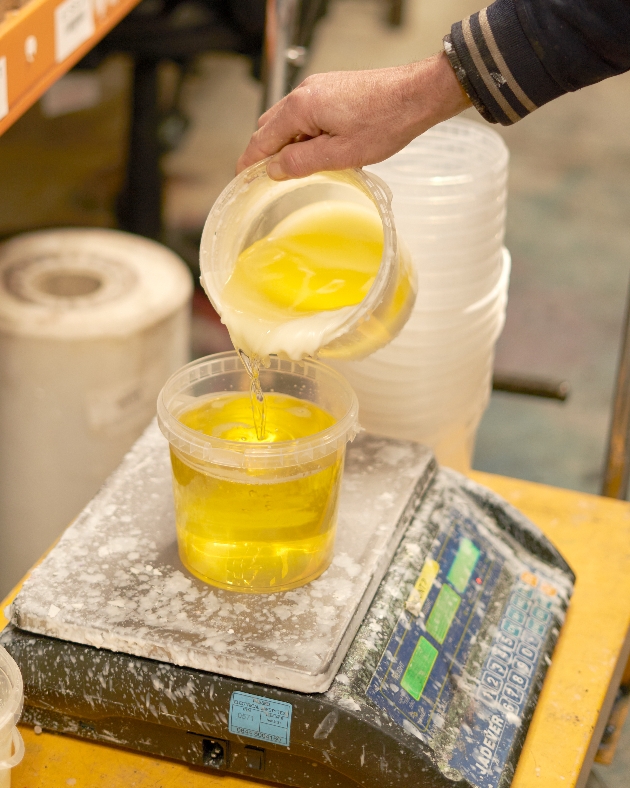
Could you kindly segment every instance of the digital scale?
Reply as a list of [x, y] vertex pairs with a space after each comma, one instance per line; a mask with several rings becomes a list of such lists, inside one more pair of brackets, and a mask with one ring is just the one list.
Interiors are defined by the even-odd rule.
[[11, 624], [0, 637], [22, 670], [25, 692], [23, 723], [172, 758], [194, 765], [303, 788], [446, 788], [505, 788], [510, 784], [573, 589], [574, 575], [562, 557], [533, 524], [493, 493], [458, 474], [437, 467], [431, 453], [420, 445], [362, 434], [348, 448], [335, 553], [331, 567], [316, 581], [292, 591], [269, 595], [239, 594], [210, 587], [188, 574], [177, 557], [168, 446], [154, 423], [24, 586], [11, 607]]

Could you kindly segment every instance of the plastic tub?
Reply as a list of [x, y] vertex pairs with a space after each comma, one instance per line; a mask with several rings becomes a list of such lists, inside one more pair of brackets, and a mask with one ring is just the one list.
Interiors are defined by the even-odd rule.
[[448, 225], [451, 221], [466, 226], [480, 224], [487, 224], [493, 222], [498, 218], [505, 218], [506, 212], [505, 203], [496, 199], [452, 206], [452, 210], [433, 211], [430, 206], [423, 203], [416, 203], [410, 200], [406, 201], [396, 208], [396, 220], [399, 227], [416, 224], [419, 228]]
[[370, 379], [353, 370], [347, 370], [349, 379], [354, 387], [360, 402], [362, 423], [369, 412], [378, 411], [384, 416], [388, 415], [400, 419], [403, 413], [405, 419], [425, 418], [427, 414], [434, 415], [450, 408], [453, 403], [459, 403], [457, 407], [466, 407], [462, 402], [477, 398], [480, 386], [491, 373], [494, 355], [491, 349], [474, 367], [441, 379], [434, 379], [429, 372], [423, 380], [402, 382], [393, 380], [384, 385], [382, 379]]
[[429, 256], [417, 259], [418, 291], [438, 289], [444, 290], [456, 283], [458, 288], [475, 286], [493, 276], [498, 277], [502, 269], [502, 249], [498, 246], [478, 261], [474, 260], [444, 259], [433, 259]]
[[392, 368], [405, 369], [409, 370], [410, 374], [417, 375], [416, 370], [426, 373], [438, 374], [442, 371], [456, 368], [459, 364], [473, 363], [476, 358], [483, 357], [488, 350], [493, 346], [503, 326], [502, 317], [488, 327], [487, 331], [468, 342], [466, 336], [462, 336], [458, 342], [456, 338], [449, 344], [443, 343], [433, 348], [426, 345], [420, 347], [411, 343], [390, 348], [390, 352], [386, 355], [369, 358], [370, 364], [362, 367], [364, 369], [380, 369], [382, 374], [388, 374]]
[[415, 189], [430, 187], [433, 193], [455, 191], [459, 193], [477, 190], [481, 184], [494, 182], [506, 173], [509, 156], [507, 148], [499, 134], [477, 122], [461, 119], [451, 119], [432, 128], [413, 141], [395, 156], [378, 165], [373, 165], [369, 168], [392, 183], [407, 184]]
[[23, 700], [23, 682], [18, 666], [6, 650], [0, 646], [0, 788], [8, 788], [11, 784], [11, 769], [19, 764], [24, 754], [24, 746], [22, 738], [16, 726], [22, 712]]
[[437, 244], [444, 249], [466, 243], [474, 244], [486, 242], [492, 238], [502, 243], [504, 235], [505, 217], [500, 215], [493, 220], [482, 224], [466, 224], [462, 222], [446, 222], [442, 224], [431, 223], [424, 226], [419, 223], [414, 227], [407, 228], [404, 232], [404, 237], [412, 252], [416, 244], [424, 246]]
[[[498, 233], [493, 236], [485, 239], [477, 244], [455, 245], [450, 248], [446, 248], [439, 244], [433, 243], [429, 246], [423, 238], [413, 249], [412, 256], [417, 267], [424, 267], [428, 270], [443, 271], [447, 273], [455, 269], [462, 272], [470, 271], [472, 276], [477, 266], [483, 266], [502, 249], [502, 234]], [[408, 238], [408, 243], [412, 240]]]
[[454, 343], [466, 333], [480, 329], [484, 326], [495, 323], [500, 317], [504, 311], [506, 299], [505, 294], [501, 294], [496, 300], [482, 309], [472, 312], [467, 312], [461, 307], [454, 311], [442, 310], [426, 310], [414, 314], [414, 320], [407, 330], [396, 339], [396, 344], [388, 347], [416, 347], [416, 343], [426, 337], [452, 336]]
[[479, 379], [485, 374], [493, 354], [489, 353], [485, 359], [480, 359], [474, 367], [469, 366], [464, 370], [438, 377], [433, 381], [429, 369], [425, 380], [392, 380], [386, 387], [374, 385], [378, 382], [353, 375], [348, 375], [361, 398], [364, 393], [374, 397], [374, 402], [378, 401], [389, 407], [395, 402], [401, 403], [405, 402], [418, 406], [418, 413], [421, 408], [445, 406], [448, 401], [458, 401], [469, 396], [476, 389]]
[[420, 312], [428, 310], [460, 308], [464, 309], [472, 303], [476, 303], [494, 289], [502, 273], [500, 265], [494, 267], [490, 272], [476, 281], [453, 284], [450, 288], [446, 285], [436, 285], [430, 286], [426, 283], [419, 292], [414, 312]]
[[210, 436], [183, 425], [178, 417], [225, 391], [249, 393], [250, 380], [236, 352], [225, 352], [190, 363], [170, 378], [158, 398], [158, 421], [170, 444], [179, 552], [184, 565], [199, 578], [215, 586], [242, 592], [265, 593], [284, 591], [308, 583], [322, 573], [331, 561], [335, 534], [337, 503], [347, 440], [352, 440], [358, 429], [358, 401], [351, 387], [339, 373], [318, 362], [295, 362], [272, 357], [268, 368], [260, 369], [262, 391], [289, 395], [318, 405], [336, 420], [329, 428], [297, 440], [268, 443], [239, 442]]
[[361, 366], [363, 376], [375, 379], [388, 379], [392, 381], [415, 381], [424, 382], [429, 375], [433, 384], [448, 375], [460, 374], [460, 371], [474, 367], [476, 363], [481, 363], [493, 345], [495, 336], [486, 338], [485, 344], [480, 342], [461, 348], [457, 347], [451, 350], [445, 350], [441, 359], [438, 355], [429, 355], [420, 351], [414, 354], [409, 354], [407, 362], [389, 358], [381, 360], [375, 359], [370, 359], [370, 364]]
[[428, 213], [436, 215], [457, 211], [462, 207], [475, 207], [480, 203], [503, 205], [507, 195], [507, 170], [505, 174], [473, 191], [464, 193], [453, 191], [449, 193], [437, 194], [429, 188], [417, 187], [412, 189], [408, 185], [402, 184], [388, 173], [383, 172], [381, 176], [391, 184], [396, 191], [400, 190], [402, 196], [398, 197], [395, 195], [393, 200], [394, 210], [398, 211], [399, 206], [410, 205], [422, 206]]
[[240, 253], [256, 241], [266, 236], [281, 221], [297, 210], [312, 204], [329, 200], [339, 200], [375, 209], [381, 219], [383, 230], [383, 253], [378, 273], [367, 295], [358, 305], [327, 312], [324, 329], [320, 323], [314, 331], [313, 316], [299, 317], [279, 324], [264, 320], [256, 321], [251, 328], [245, 320], [232, 338], [235, 346], [265, 358], [271, 353], [281, 353], [296, 358], [296, 348], [301, 347], [302, 354], [333, 358], [362, 358], [390, 341], [404, 325], [412, 309], [416, 293], [415, 274], [410, 255], [397, 239], [389, 188], [377, 177], [360, 169], [320, 173], [305, 178], [279, 182], [269, 179], [266, 172], [267, 161], [263, 161], [245, 170], [227, 186], [215, 203], [206, 221], [200, 247], [201, 280], [211, 302], [226, 323], [234, 322], [235, 310], [224, 302], [222, 294]]

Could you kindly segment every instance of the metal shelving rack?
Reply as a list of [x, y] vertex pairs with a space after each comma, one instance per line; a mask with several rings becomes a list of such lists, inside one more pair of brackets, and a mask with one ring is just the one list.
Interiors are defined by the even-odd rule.
[[4, 133], [50, 86], [92, 49], [140, 0], [30, 0], [18, 10], [8, 11], [0, 24], [0, 134]]

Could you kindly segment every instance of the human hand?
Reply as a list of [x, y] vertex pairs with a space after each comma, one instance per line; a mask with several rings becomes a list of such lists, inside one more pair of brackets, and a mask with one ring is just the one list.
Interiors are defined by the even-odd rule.
[[413, 139], [434, 125], [455, 115], [471, 105], [456, 77], [446, 55], [442, 52], [423, 61], [399, 67], [362, 71], [334, 72], [310, 76], [288, 95], [261, 116], [258, 127], [237, 165], [237, 172], [271, 155], [267, 168], [268, 175], [275, 180], [304, 177], [319, 171], [358, 167], [382, 161], [401, 149]]

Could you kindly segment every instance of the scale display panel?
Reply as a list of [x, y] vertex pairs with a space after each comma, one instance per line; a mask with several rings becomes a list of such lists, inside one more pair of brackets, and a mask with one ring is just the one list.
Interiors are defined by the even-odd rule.
[[[519, 565], [490, 538], [454, 508], [436, 537], [367, 690], [367, 696], [401, 726], [441, 752], [444, 771], [454, 779], [464, 777], [480, 788], [498, 788], [520, 729], [525, 706], [532, 689], [554, 614], [561, 615], [556, 586], [535, 567]], [[491, 637], [486, 616], [494, 600], [501, 595], [502, 612]], [[480, 634], [486, 629], [492, 645], [480, 659]], [[512, 584], [506, 596], [505, 583]]]

